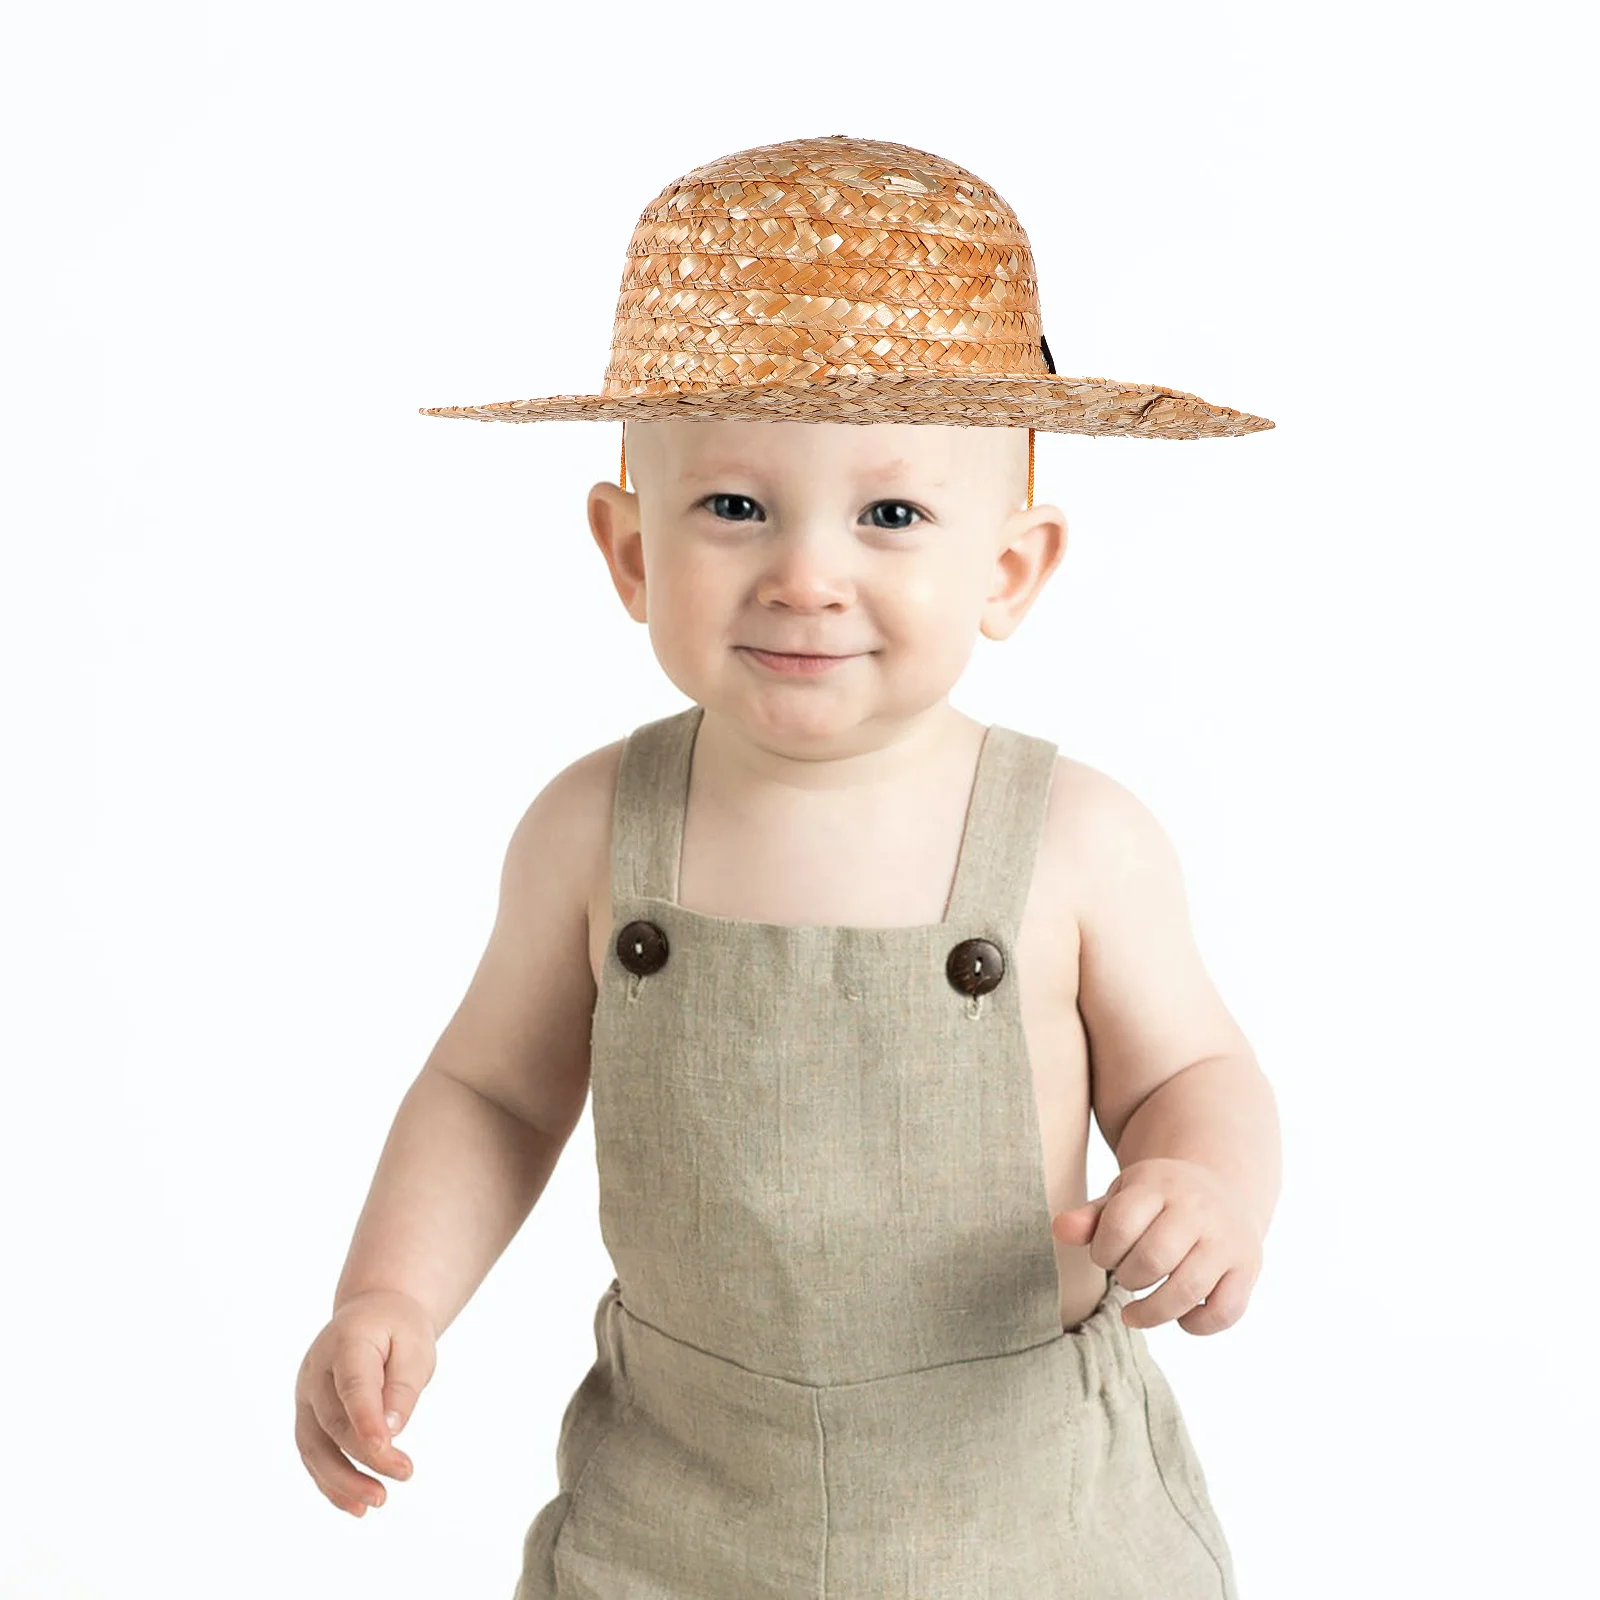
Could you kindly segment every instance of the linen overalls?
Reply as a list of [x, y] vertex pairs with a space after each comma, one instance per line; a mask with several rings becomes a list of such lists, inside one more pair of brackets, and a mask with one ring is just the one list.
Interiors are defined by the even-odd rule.
[[1034, 1088], [1022, 1024], [1014, 952], [1043, 822], [1056, 745], [997, 725], [985, 731], [946, 916], [936, 924], [890, 927], [778, 925], [698, 914], [675, 902], [691, 763], [702, 707], [639, 726], [625, 742], [613, 808], [612, 933], [592, 1023], [591, 1082], [601, 1228], [616, 1274], [595, 1311], [596, 1360], [567, 1405], [557, 1443], [558, 1492], [526, 1530], [518, 1600], [1236, 1600], [1230, 1556], [1176, 1402], [1140, 1331], [1120, 1321], [1133, 1292], [1114, 1282], [1087, 1321], [1063, 1330]]

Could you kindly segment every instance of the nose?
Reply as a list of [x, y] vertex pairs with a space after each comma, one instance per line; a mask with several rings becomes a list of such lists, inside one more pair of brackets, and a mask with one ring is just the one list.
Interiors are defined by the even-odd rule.
[[856, 589], [850, 542], [830, 539], [826, 534], [809, 534], [802, 530], [791, 530], [772, 542], [770, 556], [757, 584], [757, 597], [763, 605], [782, 606], [799, 611], [813, 611], [852, 603]]

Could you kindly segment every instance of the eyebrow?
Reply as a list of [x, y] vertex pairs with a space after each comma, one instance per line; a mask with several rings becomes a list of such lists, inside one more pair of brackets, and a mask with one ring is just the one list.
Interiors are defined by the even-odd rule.
[[739, 463], [713, 463], [694, 470], [687, 470], [680, 473], [680, 480], [686, 483], [709, 481], [724, 476], [731, 476], [748, 469]]

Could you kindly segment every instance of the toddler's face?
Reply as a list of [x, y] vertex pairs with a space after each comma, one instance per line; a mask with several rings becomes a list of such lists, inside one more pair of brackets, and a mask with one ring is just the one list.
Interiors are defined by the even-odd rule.
[[[626, 425], [626, 452], [633, 494], [602, 482], [589, 493], [589, 521], [630, 615], [646, 624], [663, 670], [685, 696], [754, 727], [812, 738], [870, 721], [902, 722], [941, 702], [964, 670], [979, 633], [1004, 639], [1016, 626], [1065, 550], [1065, 519], [1054, 506], [1026, 507], [1027, 430], [927, 425], [674, 420]], [[764, 663], [756, 651], [842, 656], [823, 672], [787, 673]]]

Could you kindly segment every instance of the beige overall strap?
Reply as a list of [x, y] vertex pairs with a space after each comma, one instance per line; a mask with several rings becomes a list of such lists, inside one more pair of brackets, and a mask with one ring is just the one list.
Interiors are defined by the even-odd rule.
[[946, 917], [950, 923], [975, 926], [986, 924], [1013, 940], [1019, 929], [1040, 843], [1058, 746], [1047, 740], [995, 724], [988, 730], [980, 756]]
[[614, 795], [611, 858], [613, 911], [619, 896], [675, 901], [692, 747], [703, 710], [697, 703], [684, 711], [639, 726], [625, 739]]

